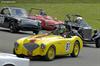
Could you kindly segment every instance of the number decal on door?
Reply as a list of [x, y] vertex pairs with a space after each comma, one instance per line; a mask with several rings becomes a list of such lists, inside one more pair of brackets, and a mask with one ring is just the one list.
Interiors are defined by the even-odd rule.
[[66, 45], [66, 51], [67, 53], [70, 49], [70, 42], [67, 42]]

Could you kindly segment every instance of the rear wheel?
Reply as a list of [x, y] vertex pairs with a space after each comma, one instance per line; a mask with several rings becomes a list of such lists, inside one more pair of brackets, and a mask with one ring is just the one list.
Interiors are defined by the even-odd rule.
[[80, 49], [79, 42], [77, 40], [74, 44], [73, 51], [71, 54], [72, 57], [77, 57], [79, 55]]
[[96, 38], [95, 44], [96, 42], [95, 46], [96, 44], [96, 48], [100, 48], [100, 38], [98, 38], [97, 40]]
[[51, 61], [52, 60], [55, 58], [55, 53], [56, 55], [55, 49], [52, 45], [48, 50], [45, 56], [45, 60]]

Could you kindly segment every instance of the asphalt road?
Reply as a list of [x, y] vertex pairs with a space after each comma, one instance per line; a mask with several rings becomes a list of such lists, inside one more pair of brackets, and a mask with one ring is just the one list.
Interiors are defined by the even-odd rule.
[[[95, 49], [95, 45], [85, 45], [84, 47], [80, 52], [79, 57], [75, 58], [69, 57], [58, 57], [53, 61], [44, 61], [40, 59], [36, 59], [30, 62], [30, 66], [100, 66], [100, 49], [96, 48]], [[19, 38], [31, 35], [33, 33], [31, 32], [22, 32], [14, 34], [9, 32], [9, 30], [0, 28], [0, 51], [3, 52], [12, 53], [14, 44], [13, 43]]]

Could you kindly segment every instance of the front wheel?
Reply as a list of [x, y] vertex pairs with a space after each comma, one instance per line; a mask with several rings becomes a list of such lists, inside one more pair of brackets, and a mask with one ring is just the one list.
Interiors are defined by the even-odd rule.
[[79, 42], [77, 40], [74, 44], [73, 51], [71, 54], [72, 57], [77, 57], [79, 55], [80, 49]]
[[13, 33], [20, 31], [16, 29], [14, 25], [10, 25], [10, 32]]
[[33, 33], [38, 34], [40, 32], [38, 30], [34, 30]]
[[55, 58], [55, 53], [56, 55], [55, 50], [55, 49], [52, 45], [48, 50], [45, 56], [45, 60], [51, 61], [52, 60]]
[[100, 38], [98, 38], [97, 40], [96, 38], [95, 44], [96, 42], [95, 46], [96, 44], [96, 48], [100, 48]]

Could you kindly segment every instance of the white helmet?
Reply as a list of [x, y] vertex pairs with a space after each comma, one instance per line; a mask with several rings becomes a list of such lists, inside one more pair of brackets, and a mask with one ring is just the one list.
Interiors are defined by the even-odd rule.
[[78, 20], [82, 20], [84, 18], [80, 17], [75, 18]]

